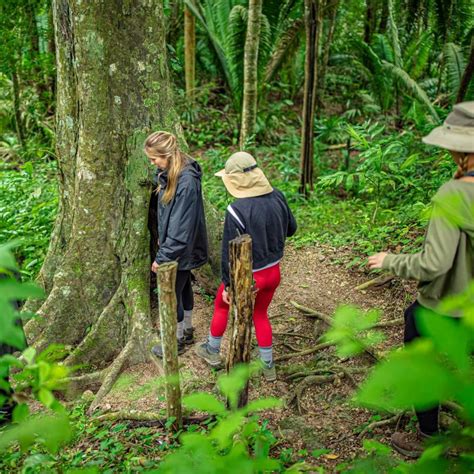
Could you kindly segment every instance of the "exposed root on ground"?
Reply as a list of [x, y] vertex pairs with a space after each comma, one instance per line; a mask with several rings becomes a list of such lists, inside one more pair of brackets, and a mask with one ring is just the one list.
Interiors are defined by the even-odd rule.
[[[329, 316], [311, 308], [301, 305], [295, 301], [291, 301], [291, 304], [297, 309], [302, 312], [305, 316], [317, 318], [325, 323], [329, 326], [332, 326], [333, 319]], [[384, 321], [376, 323], [372, 328], [380, 328], [387, 327], [396, 326], [400, 325], [404, 323], [404, 318], [399, 318], [389, 321]]]
[[398, 424], [401, 418], [404, 414], [403, 412], [394, 415], [388, 418], [386, 418], [382, 420], [374, 421], [368, 424], [358, 435], [359, 439], [363, 437], [366, 433], [373, 430], [373, 429], [394, 424]]
[[322, 343], [315, 346], [314, 347], [288, 354], [284, 354], [275, 358], [275, 362], [279, 362], [283, 360], [287, 360], [294, 357], [303, 356], [310, 354], [334, 345], [334, 343], [332, 342], [324, 342], [326, 343]]

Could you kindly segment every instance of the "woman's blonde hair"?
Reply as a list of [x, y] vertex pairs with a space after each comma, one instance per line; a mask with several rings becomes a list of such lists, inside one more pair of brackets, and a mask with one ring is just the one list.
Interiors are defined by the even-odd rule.
[[173, 198], [176, 192], [179, 175], [187, 163], [187, 158], [179, 149], [176, 136], [166, 131], [158, 131], [149, 135], [145, 141], [144, 150], [147, 156], [151, 158], [166, 158], [168, 162], [167, 172], [168, 176], [166, 189], [161, 200], [164, 205], [168, 204]]
[[454, 159], [458, 167], [458, 168], [454, 175], [454, 179], [459, 179], [466, 175], [467, 172], [470, 171], [469, 166], [471, 163], [471, 158], [474, 158], [474, 154], [470, 153], [454, 152]]

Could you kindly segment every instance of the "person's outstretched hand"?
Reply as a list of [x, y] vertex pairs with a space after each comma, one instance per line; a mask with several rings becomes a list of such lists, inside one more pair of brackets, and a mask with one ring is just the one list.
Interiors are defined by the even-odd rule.
[[378, 253], [373, 255], [368, 258], [368, 264], [370, 269], [378, 269], [382, 268], [383, 262], [387, 254], [387, 252], [380, 252]]
[[151, 271], [155, 273], [156, 273], [159, 266], [157, 262], [155, 261], [154, 261], [151, 267]]
[[222, 294], [222, 298], [225, 304], [230, 305], [230, 299], [229, 294], [227, 290], [224, 290]]

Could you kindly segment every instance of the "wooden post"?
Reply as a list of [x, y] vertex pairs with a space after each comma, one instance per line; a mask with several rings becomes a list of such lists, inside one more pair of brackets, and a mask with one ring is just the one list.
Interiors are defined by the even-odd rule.
[[184, 11], [184, 40], [185, 48], [184, 46], [185, 66], [185, 82], [186, 96], [191, 102], [194, 101], [195, 95], [195, 62], [196, 50], [195, 23], [195, 16], [185, 4]]
[[167, 409], [167, 416], [175, 418], [172, 429], [176, 431], [182, 426], [182, 411], [178, 361], [177, 338], [177, 304], [175, 291], [175, 287], [178, 262], [170, 262], [159, 266], [157, 273], [157, 282], [159, 306], [161, 341], [163, 352], [163, 366], [165, 378], [165, 386]]
[[[251, 348], [251, 333], [254, 302], [252, 262], [252, 241], [250, 235], [245, 234], [229, 242], [230, 282], [231, 306], [230, 323], [231, 337], [226, 366], [227, 372], [231, 370], [233, 366], [239, 363], [250, 363]], [[248, 383], [239, 398], [238, 407], [246, 406], [248, 399]]]

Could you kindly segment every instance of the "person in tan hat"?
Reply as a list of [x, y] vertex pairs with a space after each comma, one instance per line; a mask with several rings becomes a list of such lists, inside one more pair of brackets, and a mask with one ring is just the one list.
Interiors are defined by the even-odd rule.
[[226, 328], [229, 310], [229, 300], [228, 287], [230, 282], [228, 250], [230, 240], [242, 234], [249, 234], [252, 238], [253, 273], [257, 290], [253, 318], [262, 364], [264, 377], [269, 381], [276, 380], [276, 370], [273, 362], [272, 341], [272, 330], [268, 315], [268, 308], [280, 281], [280, 261], [283, 255], [286, 238], [296, 232], [296, 222], [283, 194], [272, 187], [251, 154], [243, 152], [233, 154], [227, 161], [224, 169], [215, 174], [221, 177], [229, 193], [237, 199], [227, 209], [225, 217], [222, 251], [222, 281], [215, 299], [213, 315], [208, 340], [196, 347], [196, 354], [212, 366], [221, 366], [220, 350], [221, 340]]
[[[453, 179], [444, 184], [438, 191], [432, 200], [432, 214], [427, 230], [423, 250], [417, 253], [408, 255], [398, 255], [382, 252], [369, 257], [369, 265], [371, 269], [382, 268], [399, 277], [420, 281], [418, 299], [405, 312], [404, 342], [409, 343], [420, 336], [416, 316], [422, 307], [437, 312], [439, 303], [443, 298], [464, 292], [474, 277], [474, 101], [456, 104], [442, 126], [436, 128], [427, 136], [423, 138], [424, 143], [437, 146], [449, 150], [458, 167]], [[397, 451], [409, 457], [416, 457], [421, 454], [423, 440], [438, 433], [439, 406], [435, 406], [430, 409], [416, 412], [419, 424], [419, 433], [405, 433], [397, 432], [392, 435], [392, 444]], [[444, 316], [462, 317], [462, 314], [453, 313]]]

